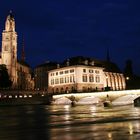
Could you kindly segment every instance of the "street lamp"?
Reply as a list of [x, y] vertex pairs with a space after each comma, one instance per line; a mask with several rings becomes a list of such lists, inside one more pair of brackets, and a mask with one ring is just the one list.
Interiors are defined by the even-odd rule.
[[127, 77], [126, 76], [126, 80], [129, 80], [131, 78]]

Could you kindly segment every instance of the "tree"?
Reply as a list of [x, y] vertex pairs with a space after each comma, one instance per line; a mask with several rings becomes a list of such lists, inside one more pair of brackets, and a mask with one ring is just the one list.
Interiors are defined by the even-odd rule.
[[12, 85], [12, 81], [11, 81], [9, 76], [8, 73], [7, 69], [5, 65], [0, 65], [0, 88], [3, 89], [10, 88]]

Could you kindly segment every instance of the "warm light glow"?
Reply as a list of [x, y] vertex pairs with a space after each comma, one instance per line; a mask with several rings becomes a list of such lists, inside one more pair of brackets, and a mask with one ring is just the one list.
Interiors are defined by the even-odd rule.
[[24, 98], [27, 98], [27, 95], [24, 95]]
[[70, 107], [69, 105], [65, 105], [64, 107], [66, 111], [69, 111]]
[[129, 132], [131, 136], [133, 133], [133, 127], [132, 123], [129, 123]]
[[12, 98], [12, 95], [9, 95], [9, 98]]
[[29, 97], [32, 97], [32, 95], [29, 95]]
[[126, 76], [126, 80], [129, 80], [131, 78], [127, 77]]
[[20, 95], [19, 94], [19, 98], [22, 98], [24, 96]]
[[112, 133], [109, 132], [108, 135], [109, 140], [112, 140]]

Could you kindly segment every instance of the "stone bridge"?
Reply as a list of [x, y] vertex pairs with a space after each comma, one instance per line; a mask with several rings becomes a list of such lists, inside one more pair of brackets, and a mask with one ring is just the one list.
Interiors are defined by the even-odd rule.
[[140, 90], [136, 89], [138, 90], [131, 90], [115, 91], [98, 92], [86, 93], [75, 93], [65, 94], [53, 95], [53, 103], [56, 104], [69, 104], [73, 101], [76, 101], [77, 104], [97, 104], [102, 103], [107, 100], [111, 101], [113, 105], [122, 105], [133, 104], [135, 99], [136, 99], [140, 97]]

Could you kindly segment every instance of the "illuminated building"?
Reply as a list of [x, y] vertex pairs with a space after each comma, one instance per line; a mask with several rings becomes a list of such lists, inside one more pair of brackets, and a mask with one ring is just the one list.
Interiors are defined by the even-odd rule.
[[[17, 34], [15, 30], [15, 20], [13, 15], [11, 11], [10, 12], [6, 19], [5, 26], [5, 30], [3, 30], [2, 37], [2, 48], [1, 53], [0, 64], [5, 64], [7, 68], [8, 72], [9, 75], [12, 82], [12, 88], [15, 89], [22, 89], [26, 90], [33, 89], [34, 83], [31, 76], [31, 69], [27, 63], [25, 61], [23, 57], [22, 58], [20, 61], [18, 61], [17, 56]], [[24, 53], [23, 51], [22, 53]]]
[[105, 90], [108, 88], [111, 90], [121, 90], [125, 89], [125, 79], [123, 75], [115, 64], [110, 62], [106, 62], [94, 60], [90, 58], [78, 57], [73, 58], [69, 59], [62, 64], [59, 68], [51, 70], [48, 73], [48, 91], [51, 93], [61, 93], [78, 92], [82, 92], [101, 91]]

